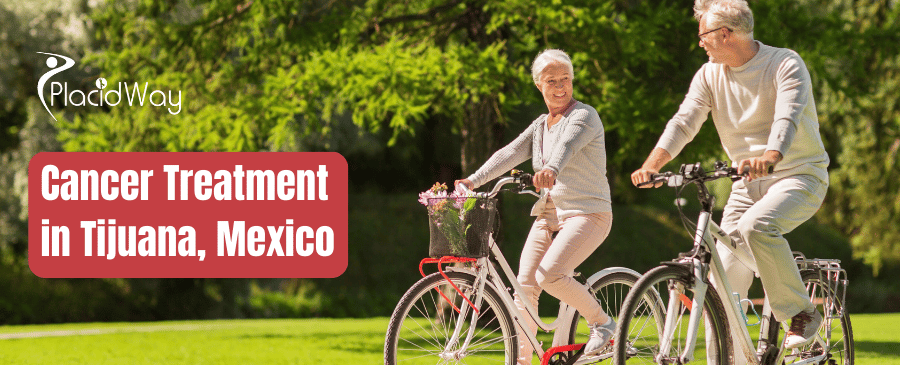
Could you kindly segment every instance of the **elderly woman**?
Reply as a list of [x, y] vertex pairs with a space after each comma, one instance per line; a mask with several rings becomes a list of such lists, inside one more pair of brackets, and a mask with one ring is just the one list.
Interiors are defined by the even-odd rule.
[[[468, 178], [455, 181], [473, 189], [501, 175], [530, 158], [535, 171], [533, 182], [541, 191], [541, 199], [534, 205], [531, 214], [537, 217], [524, 245], [517, 279], [525, 291], [515, 298], [517, 306], [524, 311], [523, 301], [528, 300], [535, 308], [542, 289], [575, 308], [586, 318], [591, 329], [590, 339], [584, 351], [589, 355], [599, 353], [611, 337], [616, 323], [602, 309], [595, 297], [569, 275], [604, 241], [610, 230], [612, 220], [610, 190], [606, 174], [606, 157], [603, 126], [596, 109], [573, 98], [573, 67], [569, 56], [561, 50], [546, 50], [537, 56], [532, 65], [532, 77], [546, 104], [549, 112], [540, 116], [513, 141], [492, 155], [489, 160]], [[520, 337], [520, 364], [530, 364], [533, 349], [527, 340]], [[531, 321], [531, 331], [536, 334], [537, 324]], [[559, 232], [554, 240], [553, 232]]]

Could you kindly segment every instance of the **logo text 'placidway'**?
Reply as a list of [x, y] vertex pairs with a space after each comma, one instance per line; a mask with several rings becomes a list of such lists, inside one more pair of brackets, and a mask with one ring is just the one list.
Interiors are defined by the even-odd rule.
[[[148, 81], [141, 85], [136, 81], [132, 86], [125, 82], [118, 82], [117, 87], [106, 90], [108, 83], [106, 79], [101, 77], [97, 79], [95, 84], [97, 88], [86, 93], [82, 90], [76, 89], [69, 91], [68, 82], [50, 82], [50, 106], [54, 106], [54, 97], [61, 96], [63, 100], [63, 106], [118, 106], [124, 99], [129, 106], [139, 105], [144, 106], [145, 102], [153, 106], [166, 106], [169, 113], [175, 115], [180, 113], [182, 96], [179, 89], [175, 95], [171, 89], [167, 92], [159, 90], [150, 90]], [[51, 77], [74, 66], [75, 61], [68, 57], [50, 53], [36, 52], [40, 54], [50, 55], [45, 64], [52, 69], [40, 77], [38, 84], [38, 95], [43, 105], [50, 115], [55, 119], [44, 98], [44, 88]], [[59, 59], [62, 59], [65, 63], [59, 67]]]

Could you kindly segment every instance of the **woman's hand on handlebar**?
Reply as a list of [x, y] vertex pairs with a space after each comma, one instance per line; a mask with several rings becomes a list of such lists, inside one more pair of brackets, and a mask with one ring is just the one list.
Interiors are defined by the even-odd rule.
[[545, 188], [551, 188], [555, 184], [555, 180], [557, 176], [555, 172], [550, 169], [545, 168], [538, 172], [534, 174], [533, 179], [533, 184], [536, 188], [540, 189]]
[[651, 181], [652, 175], [660, 173], [656, 170], [642, 167], [643, 168], [639, 169], [632, 173], [631, 178], [632, 182], [636, 187], [643, 188], [648, 188], [653, 187], [657, 188], [663, 185], [663, 182], [659, 182], [655, 184], [646, 184]]
[[465, 186], [470, 190], [474, 190], [475, 187], [473, 182], [468, 179], [458, 179], [460, 180], [455, 180], [454, 185], [454, 189], [461, 184]]

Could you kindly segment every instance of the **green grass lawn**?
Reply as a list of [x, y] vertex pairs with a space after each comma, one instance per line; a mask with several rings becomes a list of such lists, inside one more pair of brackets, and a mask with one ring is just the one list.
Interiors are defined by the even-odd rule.
[[[150, 323], [97, 323], [54, 325], [0, 326], [0, 364], [321, 364], [378, 364], [383, 362], [382, 356], [384, 336], [388, 320], [384, 318], [365, 319], [238, 320], [158, 322]], [[851, 317], [855, 338], [857, 364], [900, 364], [900, 313], [888, 314], [856, 314]]]

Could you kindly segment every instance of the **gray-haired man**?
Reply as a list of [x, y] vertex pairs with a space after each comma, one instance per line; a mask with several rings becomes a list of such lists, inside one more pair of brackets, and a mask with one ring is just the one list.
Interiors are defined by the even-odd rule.
[[[681, 150], [696, 134], [711, 112], [724, 149], [739, 171], [749, 173], [745, 179], [735, 182], [723, 214], [721, 227], [742, 245], [738, 248], [751, 251], [759, 270], [759, 274], [777, 321], [793, 320], [786, 338], [788, 348], [799, 347], [811, 341], [822, 320], [806, 292], [787, 241], [782, 236], [813, 216], [824, 200], [828, 184], [828, 157], [821, 140], [809, 73], [801, 57], [792, 50], [767, 46], [753, 39], [753, 14], [744, 0], [697, 0], [694, 9], [699, 25], [699, 43], [710, 59], [695, 75], [686, 96], [677, 113], [668, 123], [658, 143], [642, 167], [631, 175], [635, 185], [646, 181]], [[726, 250], [720, 249], [728, 278], [733, 289], [746, 298], [754, 274]]]

